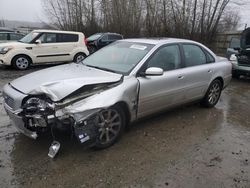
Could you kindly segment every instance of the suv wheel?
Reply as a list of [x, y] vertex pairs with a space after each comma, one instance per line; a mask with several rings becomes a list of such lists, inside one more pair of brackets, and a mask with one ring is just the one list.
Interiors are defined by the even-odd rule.
[[98, 134], [95, 145], [95, 148], [99, 149], [103, 149], [113, 145], [121, 136], [124, 130], [125, 126], [125, 115], [123, 109], [118, 106], [114, 106], [99, 113], [96, 120], [97, 122], [98, 130]]
[[12, 59], [12, 63], [13, 67], [19, 70], [24, 70], [28, 69], [31, 63], [31, 62], [30, 58], [24, 55], [19, 55], [17, 56]]
[[82, 61], [86, 58], [86, 55], [83, 53], [77, 53], [74, 57], [73, 61], [76, 63], [80, 63]]
[[222, 89], [222, 84], [220, 80], [217, 79], [213, 81], [210, 85], [206, 94], [201, 103], [204, 106], [210, 108], [215, 106], [218, 102], [221, 95]]

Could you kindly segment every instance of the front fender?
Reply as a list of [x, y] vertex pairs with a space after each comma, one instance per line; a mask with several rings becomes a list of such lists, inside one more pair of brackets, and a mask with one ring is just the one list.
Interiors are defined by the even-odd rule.
[[138, 90], [139, 88], [139, 84], [136, 78], [135, 77], [131, 77], [129, 78], [125, 78], [123, 82], [119, 85], [113, 88], [109, 89], [106, 90], [87, 98], [79, 101], [68, 106], [61, 110], [60, 109], [60, 114], [67, 114], [75, 116], [77, 116], [77, 120], [82, 120], [99, 111], [99, 110], [108, 108], [119, 102], [124, 102], [127, 104], [131, 119], [130, 121], [136, 120]]

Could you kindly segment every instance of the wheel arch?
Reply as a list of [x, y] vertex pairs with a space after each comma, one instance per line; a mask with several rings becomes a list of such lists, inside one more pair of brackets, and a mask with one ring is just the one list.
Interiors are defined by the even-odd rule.
[[213, 80], [211, 83], [216, 80], [219, 80], [221, 82], [222, 86], [223, 89], [224, 87], [224, 81], [222, 77], [220, 76], [219, 76], [214, 79]]
[[126, 125], [124, 126], [128, 126], [130, 122], [131, 118], [131, 113], [130, 115], [129, 107], [127, 103], [123, 101], [120, 101], [118, 102], [114, 105], [121, 107], [124, 112], [125, 116], [126, 120], [125, 118]]
[[14, 55], [11, 60], [11, 64], [13, 65], [13, 60], [18, 56], [23, 56], [27, 57], [30, 61], [31, 64], [33, 64], [33, 60], [30, 56], [26, 54], [20, 53], [21, 54]]

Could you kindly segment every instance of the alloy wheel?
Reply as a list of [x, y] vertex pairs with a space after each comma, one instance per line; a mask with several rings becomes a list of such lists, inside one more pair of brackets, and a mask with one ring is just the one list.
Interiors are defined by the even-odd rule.
[[98, 139], [100, 143], [100, 144], [105, 145], [110, 143], [114, 141], [118, 136], [120, 132], [122, 125], [122, 119], [119, 113], [114, 109], [108, 109], [99, 113], [98, 117], [97, 118], [97, 122], [99, 135]]
[[210, 89], [208, 95], [208, 102], [211, 104], [215, 104], [218, 100], [220, 96], [221, 90], [221, 88], [218, 82], [215, 82]]

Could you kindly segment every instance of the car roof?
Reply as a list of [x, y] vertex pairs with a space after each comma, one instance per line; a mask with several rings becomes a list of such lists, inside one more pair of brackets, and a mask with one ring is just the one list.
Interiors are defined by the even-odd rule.
[[171, 38], [132, 38], [130, 39], [124, 39], [123, 41], [131, 42], [142, 43], [152, 44], [155, 45], [167, 43], [184, 42], [197, 43], [194, 41], [185, 39]]
[[84, 34], [81, 32], [69, 31], [55, 30], [33, 30], [33, 32], [39, 32], [54, 33], [59, 33], [74, 34]]

